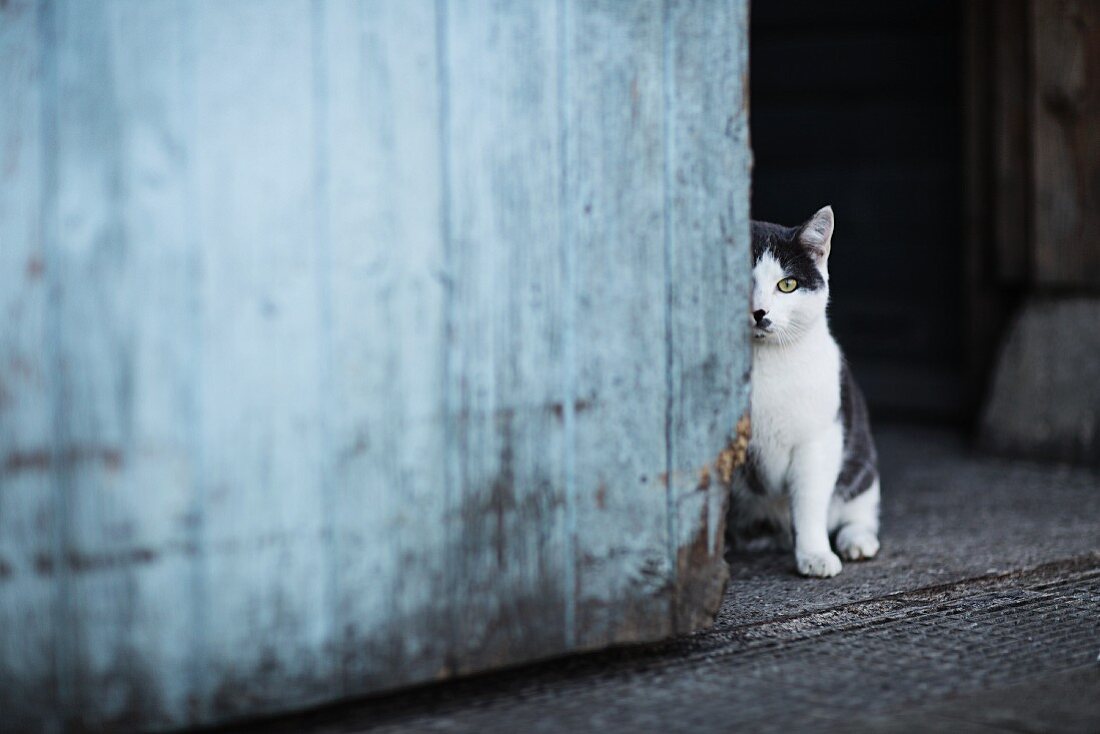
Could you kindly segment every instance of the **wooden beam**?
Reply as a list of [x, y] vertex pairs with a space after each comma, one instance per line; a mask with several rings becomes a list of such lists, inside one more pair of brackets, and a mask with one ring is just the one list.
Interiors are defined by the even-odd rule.
[[1028, 38], [1027, 27], [1028, 7], [1025, 0], [1005, 0], [991, 4], [991, 62], [988, 70], [992, 108], [989, 119], [993, 150], [991, 180], [992, 205], [988, 213], [993, 219], [992, 229], [996, 276], [1000, 285], [1019, 285], [1028, 279], [1030, 267], [1030, 115], [1028, 77]]
[[1034, 130], [1032, 205], [1034, 209], [1033, 232], [1036, 282], [1042, 287], [1100, 289], [1100, 135], [1097, 131], [1100, 126], [1100, 3], [1063, 0], [1032, 0], [1030, 4], [1031, 60], [1031, 102]]

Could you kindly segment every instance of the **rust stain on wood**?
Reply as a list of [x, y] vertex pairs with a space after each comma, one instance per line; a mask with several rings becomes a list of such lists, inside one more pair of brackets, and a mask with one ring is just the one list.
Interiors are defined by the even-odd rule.
[[[545, 411], [551, 413], [560, 420], [564, 418], [565, 408], [568, 403], [560, 401], [551, 402], [532, 405], [520, 405], [498, 408], [492, 411], [492, 418], [498, 423], [507, 423], [515, 419], [519, 415], [532, 412]], [[594, 406], [595, 400], [577, 399], [572, 402], [574, 413], [579, 414], [588, 410]], [[468, 424], [471, 419], [479, 415], [478, 411], [463, 409], [457, 412], [456, 417], [460, 424]]]
[[498, 474], [491, 484], [488, 502], [495, 520], [495, 530], [493, 534], [493, 543], [496, 549], [497, 566], [501, 568], [506, 566], [508, 557], [507, 548], [507, 519], [517, 508], [515, 489], [515, 461], [513, 445], [513, 429], [510, 417], [502, 428], [501, 435], [502, 444], [500, 449]]
[[[160, 554], [154, 548], [138, 547], [110, 553], [88, 554], [70, 550], [64, 553], [63, 564], [66, 569], [74, 573], [85, 573], [151, 563], [157, 560]], [[53, 557], [45, 553], [35, 554], [33, 564], [35, 572], [41, 576], [51, 576], [57, 571], [57, 565]]]
[[[156, 547], [138, 546], [103, 552], [91, 553], [69, 549], [62, 554], [61, 561], [64, 568], [74, 573], [87, 573], [150, 564], [167, 557], [178, 556], [195, 557], [199, 552], [199, 546], [189, 542], [173, 542]], [[236, 539], [207, 544], [204, 551], [213, 556], [229, 556], [261, 552], [277, 546], [290, 547], [294, 542], [304, 543], [313, 542], [310, 536], [291, 536], [285, 533], [270, 533], [245, 540]], [[32, 568], [38, 576], [51, 576], [57, 571], [56, 557], [44, 551], [33, 555]], [[15, 569], [8, 563], [8, 571], [14, 573]], [[0, 566], [0, 581], [4, 577]]]
[[[728, 509], [728, 492], [722, 490], [717, 511], [716, 545], [712, 548], [709, 543], [708, 514], [711, 510], [709, 501], [703, 503], [690, 540], [678, 548], [676, 559], [676, 574], [677, 584], [674, 609], [674, 617], [677, 633], [686, 633], [710, 626], [719, 608], [730, 573], [723, 557], [722, 539], [725, 535], [726, 516]], [[706, 492], [712, 488], [712, 482], [717, 478], [724, 490], [731, 485], [737, 468], [745, 463], [751, 434], [750, 418], [747, 411], [738, 421], [734, 431], [716, 457], [712, 467], [706, 464], [698, 473], [697, 490]]]
[[36, 280], [42, 277], [45, 268], [43, 260], [37, 256], [33, 256], [28, 259], [26, 266], [26, 275], [28, 280]]
[[[583, 399], [576, 399], [573, 404], [575, 413], [581, 413], [591, 407], [591, 402]], [[550, 408], [556, 417], [560, 419], [564, 418], [564, 404], [561, 402], [555, 402], [550, 404]]]
[[81, 462], [100, 461], [108, 470], [115, 471], [121, 468], [123, 461], [122, 453], [119, 449], [108, 447], [73, 447], [60, 452], [56, 456], [48, 449], [38, 449], [26, 451], [13, 451], [5, 456], [3, 464], [4, 473], [11, 474], [27, 471], [45, 471], [51, 469], [57, 463], [63, 466], [70, 466]]
[[[711, 486], [712, 478], [712, 467], [708, 463], [697, 470], [674, 471], [670, 474], [665, 472], [659, 473], [657, 477], [660, 486], [666, 488], [670, 486], [684, 486], [694, 482], [696, 490], [705, 491]], [[641, 482], [646, 483], [646, 478], [642, 477]]]
[[[729, 500], [728, 491], [721, 491], [715, 534], [716, 542], [713, 549], [708, 542], [708, 521], [709, 503], [703, 503], [691, 540], [678, 548], [676, 573], [677, 583], [674, 618], [677, 633], [686, 633], [710, 626], [719, 609], [730, 573], [724, 559], [722, 541], [724, 537]], [[750, 418], [747, 411], [737, 422], [734, 432], [716, 458], [713, 469], [724, 490], [732, 484], [735, 471], [745, 463], [751, 434]], [[706, 491], [712, 487], [713, 475], [710, 465], [699, 470], [697, 490]]]
[[732, 484], [735, 470], [744, 464], [747, 459], [748, 446], [751, 435], [751, 425], [747, 411], [739, 420], [736, 426], [735, 433], [730, 438], [726, 446], [719, 454], [715, 463], [715, 467], [723, 484], [728, 486]]
[[45, 470], [49, 468], [51, 463], [50, 455], [48, 451], [42, 450], [38, 451], [12, 452], [5, 457], [4, 466], [5, 473], [14, 473], [29, 470]]
[[693, 632], [710, 626], [719, 610], [729, 576], [729, 569], [724, 559], [721, 541], [725, 534], [726, 517], [728, 506], [728, 493], [723, 492], [718, 512], [717, 547], [711, 550], [708, 543], [708, 504], [703, 502], [691, 541], [679, 547], [676, 559], [677, 583], [674, 618], [677, 633]]

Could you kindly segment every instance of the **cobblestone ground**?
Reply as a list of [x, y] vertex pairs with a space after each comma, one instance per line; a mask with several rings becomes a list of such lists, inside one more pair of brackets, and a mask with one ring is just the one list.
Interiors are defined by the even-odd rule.
[[791, 560], [779, 555], [732, 559], [732, 577], [718, 621], [712, 630], [666, 643], [575, 657], [352, 703], [255, 725], [255, 731], [314, 732], [565, 732], [904, 731], [1100, 731], [1100, 475], [1085, 470], [974, 457], [957, 438], [931, 429], [880, 429], [884, 501], [883, 552], [874, 562], [848, 565], [836, 580], [804, 580], [793, 574]]

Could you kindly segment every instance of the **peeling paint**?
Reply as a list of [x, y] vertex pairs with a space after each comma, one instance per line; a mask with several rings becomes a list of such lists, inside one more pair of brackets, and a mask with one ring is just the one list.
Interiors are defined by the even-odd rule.
[[[729, 576], [729, 571], [720, 541], [713, 550], [708, 542], [708, 505], [703, 503], [690, 541], [678, 548], [677, 557], [676, 631], [680, 633], [693, 632], [710, 626], [718, 612]], [[725, 536], [725, 525], [728, 508], [728, 493], [724, 492], [718, 510], [716, 537], [720, 539]]]
[[735, 470], [746, 463], [749, 443], [751, 436], [751, 424], [747, 411], [737, 423], [734, 435], [730, 439], [726, 446], [719, 454], [715, 462], [715, 467], [719, 477], [724, 485], [728, 486], [732, 484]]

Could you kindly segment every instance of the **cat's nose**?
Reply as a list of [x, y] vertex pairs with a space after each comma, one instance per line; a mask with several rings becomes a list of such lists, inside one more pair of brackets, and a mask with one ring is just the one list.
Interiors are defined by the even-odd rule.
[[753, 312], [753, 316], [756, 324], [762, 326], [766, 326], [768, 321], [766, 318], [766, 311], [762, 309], [758, 309]]

